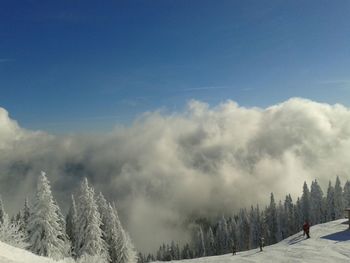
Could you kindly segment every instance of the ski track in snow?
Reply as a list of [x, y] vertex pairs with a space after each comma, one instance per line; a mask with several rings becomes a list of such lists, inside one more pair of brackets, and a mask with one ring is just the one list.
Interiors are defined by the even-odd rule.
[[[343, 219], [311, 227], [310, 233], [311, 239], [305, 239], [300, 232], [274, 245], [265, 247], [263, 252], [260, 252], [259, 249], [255, 249], [243, 252], [239, 252], [234, 257], [230, 254], [187, 260], [182, 260], [177, 262], [192, 263], [228, 263], [232, 262], [253, 263], [264, 262], [292, 263], [296, 262], [311, 263], [327, 262], [328, 263], [341, 263], [350, 262], [350, 231], [347, 224], [343, 224], [348, 221]], [[47, 258], [37, 256], [27, 251], [17, 248], [8, 245], [0, 242], [0, 263], [60, 263]], [[62, 263], [65, 261], [59, 261]]]

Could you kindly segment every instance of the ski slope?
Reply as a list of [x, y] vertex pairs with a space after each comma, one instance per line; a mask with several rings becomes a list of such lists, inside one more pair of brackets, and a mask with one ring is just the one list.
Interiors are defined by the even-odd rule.
[[334, 263], [350, 262], [350, 230], [348, 230], [347, 220], [342, 219], [323, 224], [318, 225], [311, 227], [310, 231], [311, 239], [305, 239], [301, 232], [286, 239], [274, 245], [265, 247], [263, 252], [260, 252], [259, 249], [255, 249], [243, 252], [239, 252], [234, 256], [231, 254], [201, 258], [189, 260], [183, 260], [179, 262], [194, 263], [227, 263], [231, 262], [254, 263], [276, 263], [289, 262], [317, 263], [321, 262]]
[[73, 263], [73, 261], [69, 259], [66, 260], [68, 261], [55, 261], [45, 257], [41, 257], [34, 254], [28, 251], [14, 247], [11, 246], [4, 243], [0, 242], [0, 263]]

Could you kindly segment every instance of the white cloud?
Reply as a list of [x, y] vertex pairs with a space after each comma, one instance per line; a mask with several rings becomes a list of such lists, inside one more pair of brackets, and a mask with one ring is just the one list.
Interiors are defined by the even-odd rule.
[[[232, 101], [228, 101], [213, 108], [199, 101], [191, 101], [186, 111], [180, 114], [164, 114], [157, 112], [145, 114], [128, 127], [120, 127], [109, 133], [92, 136], [80, 135], [57, 137], [47, 134], [23, 130], [10, 118], [4, 109], [0, 109], [0, 190], [9, 205], [17, 208], [26, 194], [32, 190], [35, 179], [42, 169], [47, 171], [57, 197], [63, 204], [67, 199], [67, 193], [73, 191], [83, 176], [88, 176], [98, 190], [104, 191], [109, 199], [116, 199], [123, 219], [138, 247], [145, 250], [155, 249], [164, 238], [173, 239], [180, 238], [182, 225], [188, 217], [194, 214], [203, 215], [232, 211], [237, 208], [268, 200], [271, 191], [281, 198], [290, 191], [294, 196], [300, 194], [303, 181], [309, 182], [316, 177], [324, 186], [338, 174], [345, 182], [350, 170], [350, 110], [342, 105], [330, 105], [299, 98], [295, 98], [264, 109], [258, 108], [245, 108]], [[156, 228], [160, 228], [160, 234], [154, 235]], [[154, 240], [148, 241], [145, 237], [152, 236]]]

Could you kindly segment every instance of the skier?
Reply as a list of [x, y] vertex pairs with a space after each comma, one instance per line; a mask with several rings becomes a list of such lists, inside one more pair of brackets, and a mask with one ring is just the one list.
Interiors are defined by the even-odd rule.
[[264, 243], [264, 238], [262, 237], [259, 238], [259, 243], [260, 251], [263, 251]]
[[307, 239], [310, 238], [309, 232], [310, 230], [310, 225], [308, 221], [309, 220], [306, 220], [303, 225], [303, 232], [304, 230], [303, 235], [304, 237], [306, 233]]
[[233, 255], [236, 255], [236, 246], [234, 242], [232, 244], [232, 251]]

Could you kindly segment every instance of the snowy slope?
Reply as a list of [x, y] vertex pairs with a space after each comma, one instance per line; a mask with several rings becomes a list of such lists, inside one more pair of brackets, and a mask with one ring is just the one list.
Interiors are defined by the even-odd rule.
[[22, 249], [16, 248], [0, 242], [0, 263], [59, 263], [56, 261], [54, 261], [44, 257], [40, 257]]
[[318, 225], [311, 227], [310, 232], [311, 238], [307, 240], [303, 237], [301, 232], [282, 241], [272, 246], [265, 247], [263, 252], [259, 252], [259, 249], [250, 250], [245, 252], [240, 252], [233, 256], [230, 254], [219, 256], [207, 257], [189, 260], [183, 260], [179, 262], [194, 263], [198, 263], [205, 262], [209, 263], [232, 262], [250, 262], [254, 263], [269, 262], [269, 263], [276, 262], [295, 262], [314, 263], [325, 262], [329, 263], [333, 262], [335, 263], [350, 262], [350, 232], [348, 229], [347, 220], [342, 219], [327, 223]]

